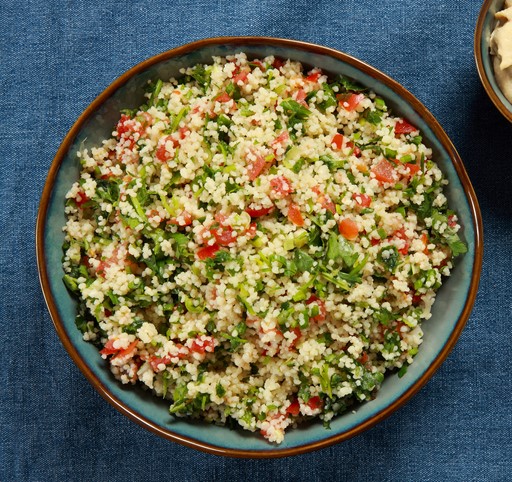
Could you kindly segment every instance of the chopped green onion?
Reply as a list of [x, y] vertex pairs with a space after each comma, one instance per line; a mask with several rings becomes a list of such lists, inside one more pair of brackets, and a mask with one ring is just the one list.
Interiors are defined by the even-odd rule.
[[411, 155], [405, 155], [400, 158], [400, 162], [405, 163], [412, 163], [410, 162], [414, 160], [414, 157]]
[[173, 120], [171, 125], [170, 130], [171, 133], [175, 132], [178, 128], [181, 121], [186, 115], [188, 112], [188, 107], [183, 107], [176, 116]]
[[150, 106], [154, 106], [159, 95], [163, 85], [163, 81], [160, 79], [158, 79], [152, 93], [148, 103]]
[[374, 101], [377, 109], [381, 110], [382, 111], [386, 111], [387, 109], [387, 107], [385, 101], [381, 98], [376, 97]]

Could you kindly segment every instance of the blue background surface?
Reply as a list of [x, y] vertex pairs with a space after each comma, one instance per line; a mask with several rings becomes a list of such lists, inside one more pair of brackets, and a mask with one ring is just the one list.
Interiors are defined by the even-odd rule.
[[[0, 480], [160, 481], [337, 480], [429, 480], [509, 480], [512, 461], [512, 355], [510, 329], [512, 318], [512, 211], [511, 126], [494, 108], [480, 84], [473, 61], [473, 31], [481, 1], [397, 0], [341, 0], [328, 2], [296, 0], [221, 1], [193, 0], [131, 2], [31, 0], [24, 2], [3, 0], [0, 6], [0, 164], [0, 222], [2, 237], [0, 244]], [[368, 432], [339, 445], [294, 458], [264, 461], [226, 459], [204, 454], [156, 437], [121, 415], [98, 395], [67, 356], [54, 330], [39, 287], [35, 260], [34, 231], [39, 198], [50, 163], [63, 137], [84, 108], [116, 77], [147, 57], [199, 38], [224, 35], [267, 35], [311, 41], [344, 51], [369, 63], [401, 82], [433, 112], [457, 147], [475, 187], [483, 211], [486, 247], [481, 283], [475, 309], [455, 349], [431, 381], [403, 408]]]

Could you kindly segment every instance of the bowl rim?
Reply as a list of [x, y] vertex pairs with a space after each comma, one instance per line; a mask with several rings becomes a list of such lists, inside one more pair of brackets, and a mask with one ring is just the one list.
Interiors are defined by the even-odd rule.
[[[483, 230], [482, 219], [477, 198], [461, 159], [449, 138], [435, 118], [421, 102], [399, 83], [375, 68], [352, 56], [334, 49], [303, 41], [270, 37], [242, 36], [207, 38], [189, 43], [153, 56], [137, 64], [116, 79], [92, 101], [74, 123], [63, 140], [52, 162], [42, 191], [36, 225], [36, 252], [39, 278], [44, 298], [53, 323], [62, 344], [74, 362], [100, 395], [119, 411], [143, 427], [168, 440], [212, 454], [240, 458], [274, 458], [301, 454], [329, 446], [353, 437], [372, 427], [389, 416], [404, 404], [425, 385], [444, 361], [455, 345], [470, 315], [477, 293], [483, 257]], [[270, 45], [287, 47], [328, 56], [338, 59], [377, 79], [396, 93], [414, 108], [430, 127], [436, 137], [447, 152], [463, 187], [473, 222], [475, 252], [468, 295], [456, 324], [448, 340], [432, 363], [415, 383], [394, 402], [370, 418], [344, 432], [295, 447], [271, 450], [232, 449], [218, 446], [175, 433], [152, 422], [126, 405], [111, 393], [95, 375], [73, 345], [66, 332], [51, 291], [46, 264], [44, 238], [47, 214], [57, 174], [64, 159], [80, 129], [103, 103], [134, 76], [154, 65], [208, 46], [227, 45]]]
[[512, 113], [497, 95], [491, 84], [483, 63], [482, 40], [483, 29], [486, 17], [489, 9], [495, 0], [484, 0], [478, 16], [474, 36], [474, 55], [478, 74], [482, 84], [487, 94], [495, 106], [506, 119], [510, 122], [512, 122]]

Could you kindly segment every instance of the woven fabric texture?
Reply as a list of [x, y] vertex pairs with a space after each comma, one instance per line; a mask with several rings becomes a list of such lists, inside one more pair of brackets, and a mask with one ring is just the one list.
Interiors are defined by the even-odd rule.
[[[130, 2], [115, 1], [3, 0], [0, 6], [0, 161], [1, 165], [0, 188], [0, 368], [0, 480], [155, 481], [344, 481], [451, 481], [509, 480], [512, 460], [512, 357], [510, 329], [512, 318], [512, 209], [511, 126], [494, 108], [479, 82], [473, 56], [473, 32], [481, 2], [477, 0], [442, 1], [304, 0], [189, 0]], [[225, 35], [261, 35], [298, 39], [329, 46], [358, 57], [396, 79], [420, 99], [440, 121], [460, 153], [478, 195], [484, 218], [486, 248], [481, 283], [474, 311], [456, 347], [432, 380], [405, 406], [380, 425], [344, 443], [309, 454], [281, 460], [237, 460], [212, 456], [166, 441], [139, 427], [103, 400], [74, 365], [58, 339], [43, 300], [36, 268], [34, 234], [38, 203], [49, 166], [65, 134], [86, 106], [119, 75], [147, 57], [200, 38]]]

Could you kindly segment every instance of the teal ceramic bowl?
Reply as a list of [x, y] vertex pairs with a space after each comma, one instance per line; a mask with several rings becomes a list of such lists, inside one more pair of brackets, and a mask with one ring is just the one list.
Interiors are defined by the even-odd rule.
[[503, 9], [504, 0], [485, 0], [481, 8], [476, 25], [474, 40], [474, 52], [477, 69], [483, 86], [491, 100], [501, 113], [512, 123], [512, 104], [503, 94], [495, 79], [492, 56], [490, 53], [490, 36], [496, 25], [495, 13]]
[[[170, 440], [215, 454], [239, 457], [278, 457], [302, 453], [345, 440], [371, 427], [388, 416], [408, 400], [423, 386], [439, 367], [455, 344], [468, 318], [476, 296], [482, 260], [482, 225], [478, 203], [462, 162], [451, 142], [436, 120], [416, 98], [396, 82], [377, 70], [350, 56], [328, 48], [296, 41], [270, 38], [246, 37], [242, 38], [219, 38], [203, 40], [163, 53], [136, 66], [113, 82], [81, 115], [65, 138], [52, 163], [42, 195], [37, 224], [37, 255], [41, 284], [54, 325], [63, 344], [78, 367], [104, 398], [120, 411], [144, 427]], [[319, 423], [311, 423], [288, 431], [284, 442], [278, 446], [268, 443], [258, 434], [172, 417], [168, 411], [168, 403], [137, 387], [122, 385], [115, 380], [94, 346], [84, 341], [74, 323], [76, 304], [63, 284], [61, 262], [63, 237], [65, 193], [80, 174], [76, 154], [79, 145], [91, 146], [110, 135], [121, 109], [138, 107], [143, 101], [142, 86], [150, 79], [177, 76], [180, 68], [210, 62], [212, 56], [223, 56], [242, 51], [253, 57], [263, 57], [271, 54], [319, 67], [325, 72], [350, 76], [382, 96], [396, 113], [404, 116], [421, 129], [425, 141], [434, 151], [436, 160], [450, 182], [447, 193], [451, 206], [458, 212], [463, 228], [463, 236], [469, 247], [468, 253], [459, 259], [452, 275], [441, 288], [430, 320], [424, 324], [424, 341], [414, 363], [402, 379], [394, 375], [387, 377], [375, 400], [358, 406], [356, 410], [337, 417], [328, 431]]]

